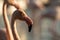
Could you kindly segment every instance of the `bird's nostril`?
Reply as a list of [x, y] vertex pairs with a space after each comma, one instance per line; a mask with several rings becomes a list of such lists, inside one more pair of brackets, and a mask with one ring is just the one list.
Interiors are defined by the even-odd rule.
[[31, 32], [32, 28], [32, 24], [31, 23], [28, 27], [28, 31]]

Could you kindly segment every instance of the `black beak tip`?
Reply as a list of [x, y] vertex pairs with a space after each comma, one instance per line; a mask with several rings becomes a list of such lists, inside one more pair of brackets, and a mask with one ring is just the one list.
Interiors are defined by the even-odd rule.
[[31, 32], [32, 28], [32, 24], [28, 26], [28, 31]]

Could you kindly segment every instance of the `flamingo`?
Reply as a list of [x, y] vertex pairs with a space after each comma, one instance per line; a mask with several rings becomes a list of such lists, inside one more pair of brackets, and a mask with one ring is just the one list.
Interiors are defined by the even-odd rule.
[[[0, 30], [0, 35], [1, 33], [0, 37], [2, 37], [0, 39], [3, 40], [1, 39], [6, 40], [21, 40], [19, 39], [18, 39], [17, 35], [16, 32], [17, 34], [16, 29], [15, 31], [13, 24], [14, 26], [14, 21], [17, 19], [21, 20], [26, 21], [27, 25], [28, 23], [29, 33], [31, 30], [32, 26], [33, 22], [32, 22], [31, 18], [29, 18], [25, 12], [21, 10], [20, 11], [18, 4], [17, 6], [14, 4], [12, 4], [13, 6], [17, 8], [17, 10], [12, 14], [11, 25], [9, 23], [8, 18], [6, 12], [7, 14], [7, 5], [10, 4], [11, 5], [8, 1], [10, 0], [5, 1], [7, 0], [4, 0], [3, 7], [3, 17], [6, 29], [4, 30]], [[3, 36], [4, 33], [4, 38]], [[13, 0], [11, 0], [11, 1], [12, 1]], [[11, 28], [10, 29], [10, 27], [11, 27]], [[11, 31], [11, 29], [12, 29], [12, 30]], [[12, 34], [13, 34], [13, 35], [12, 36]], [[13, 37], [14, 37], [14, 38], [13, 39]]]

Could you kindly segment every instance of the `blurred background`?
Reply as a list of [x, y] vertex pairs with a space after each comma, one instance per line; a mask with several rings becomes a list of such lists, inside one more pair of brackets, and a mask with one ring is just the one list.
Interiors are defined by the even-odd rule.
[[[33, 19], [33, 24], [32, 31], [30, 32], [28, 32], [28, 27], [26, 23], [24, 21], [16, 20], [16, 26], [18, 27], [16, 27], [19, 35], [22, 40], [60, 40], [60, 0], [16, 0], [20, 5], [21, 7], [26, 13], [30, 18], [31, 16], [32, 21]], [[4, 25], [5, 27], [3, 17], [2, 15], [2, 12], [3, 0], [0, 0], [0, 28], [4, 29], [5, 28]], [[11, 20], [11, 16], [14, 11], [16, 10], [15, 7], [11, 6], [9, 6], [8, 9], [8, 14], [7, 12], [9, 20], [10, 21]]]

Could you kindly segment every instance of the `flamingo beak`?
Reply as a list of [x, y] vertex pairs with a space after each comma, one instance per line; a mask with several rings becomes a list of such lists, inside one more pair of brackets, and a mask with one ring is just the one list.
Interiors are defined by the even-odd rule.
[[31, 32], [32, 28], [32, 24], [31, 23], [28, 27], [28, 31]]
[[30, 33], [32, 29], [33, 21], [30, 19], [32, 18], [26, 17], [25, 20], [28, 25], [28, 30]]

